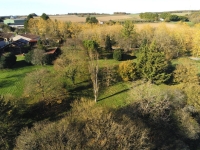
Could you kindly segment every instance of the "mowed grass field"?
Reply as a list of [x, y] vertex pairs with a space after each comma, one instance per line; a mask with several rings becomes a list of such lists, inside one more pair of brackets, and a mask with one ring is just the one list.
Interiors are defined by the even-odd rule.
[[[10, 95], [14, 96], [19, 97], [23, 94], [24, 84], [24, 79], [27, 73], [29, 73], [37, 69], [39, 69], [43, 67], [43, 66], [28, 66], [24, 60], [23, 56], [17, 56], [17, 62], [14, 69], [8, 69], [0, 70], [0, 95]], [[50, 66], [44, 66], [46, 67], [52, 67]]]
[[[53, 66], [33, 66], [21, 65], [25, 63], [24, 60], [23, 56], [17, 56], [17, 63], [14, 69], [10, 69], [0, 70], [0, 95], [11, 96], [19, 97], [23, 95], [24, 86], [25, 84], [24, 79], [27, 74], [35, 70], [43, 68], [53, 69]], [[108, 87], [100, 87], [100, 91], [98, 99], [98, 104], [101, 105], [109, 107], [118, 107], [126, 105], [129, 101], [130, 92], [131, 88], [134, 84], [131, 82], [124, 82], [122, 81]], [[200, 62], [198, 61], [190, 60], [189, 58], [185, 57], [186, 58], [181, 58], [173, 60], [172, 64], [184, 64], [188, 60], [192, 63], [196, 64], [200, 74]], [[100, 67], [101, 67], [109, 65], [116, 65], [122, 62], [120, 61], [116, 61], [112, 59], [103, 59], [99, 60], [99, 62]], [[80, 95], [80, 90], [85, 91], [87, 94], [88, 92], [92, 94], [92, 89], [91, 87], [83, 86], [83, 83], [79, 83], [81, 84], [76, 85], [79, 93]], [[165, 88], [173, 88], [173, 85], [169, 86], [168, 85], [164, 85]], [[161, 85], [160, 88], [163, 88], [163, 85]]]

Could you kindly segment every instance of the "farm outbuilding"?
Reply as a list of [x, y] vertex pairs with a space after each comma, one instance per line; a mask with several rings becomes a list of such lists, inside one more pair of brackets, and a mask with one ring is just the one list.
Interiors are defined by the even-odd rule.
[[26, 19], [20, 19], [22, 18], [18, 19], [6, 19], [4, 20], [4, 24], [11, 26], [9, 27], [20, 28], [24, 28], [24, 24]]

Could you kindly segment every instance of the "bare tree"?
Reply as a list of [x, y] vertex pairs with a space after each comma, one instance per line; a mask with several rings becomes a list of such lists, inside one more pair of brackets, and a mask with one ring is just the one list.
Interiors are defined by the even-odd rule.
[[93, 84], [93, 88], [94, 94], [95, 102], [97, 102], [97, 100], [99, 89], [98, 75], [99, 71], [98, 59], [99, 55], [97, 51], [93, 51], [91, 49], [88, 53], [89, 59], [89, 64], [88, 66], [91, 79]]
[[85, 41], [84, 42], [84, 47], [87, 49], [89, 61], [88, 63], [89, 63], [88, 67], [91, 79], [93, 84], [93, 88], [94, 94], [95, 102], [97, 102], [97, 100], [99, 89], [98, 75], [99, 71], [98, 61], [99, 57], [98, 51], [97, 51], [99, 46], [97, 42], [92, 40], [87, 40]]

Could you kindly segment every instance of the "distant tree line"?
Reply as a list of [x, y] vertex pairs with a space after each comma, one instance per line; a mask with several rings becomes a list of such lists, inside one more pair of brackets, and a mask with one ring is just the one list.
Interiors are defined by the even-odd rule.
[[156, 19], [157, 21], [159, 16], [158, 13], [154, 13], [146, 12], [144, 13], [140, 13], [139, 15], [141, 19], [154, 20], [156, 21]]
[[164, 13], [181, 13], [194, 12], [199, 12], [199, 10], [178, 10], [180, 11], [176, 10], [178, 11], [172, 11], [158, 12], [152, 12], [155, 13], [159, 13], [157, 14]]
[[120, 14], [127, 15], [131, 13], [121, 12], [115, 12], [112, 14]]
[[144, 13], [140, 13], [140, 15], [139, 15], [141, 19], [151, 20], [156, 21], [159, 19], [157, 18], [163, 18], [166, 22], [173, 21], [189, 21], [188, 17], [184, 16], [180, 16], [169, 13], [168, 12], [162, 13], [160, 15], [157, 13], [153, 13], [148, 12]]
[[105, 13], [68, 13], [68, 15], [105, 15]]

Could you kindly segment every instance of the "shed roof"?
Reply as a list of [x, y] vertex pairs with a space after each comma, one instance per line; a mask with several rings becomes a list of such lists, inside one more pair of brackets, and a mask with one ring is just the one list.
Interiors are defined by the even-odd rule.
[[13, 41], [16, 41], [22, 39], [27, 40], [25, 41], [30, 41], [32, 39], [19, 35], [15, 35], [17, 36], [13, 37]]
[[33, 40], [36, 40], [40, 37], [39, 36], [31, 34], [18, 34], [24, 37], [29, 38]]
[[12, 38], [14, 35], [14, 33], [0, 33], [0, 37], [5, 38]]
[[5, 19], [4, 22], [4, 24], [11, 25], [24, 25], [25, 19]]

